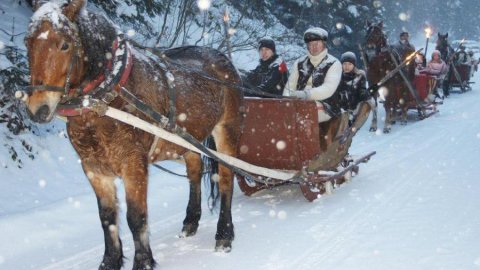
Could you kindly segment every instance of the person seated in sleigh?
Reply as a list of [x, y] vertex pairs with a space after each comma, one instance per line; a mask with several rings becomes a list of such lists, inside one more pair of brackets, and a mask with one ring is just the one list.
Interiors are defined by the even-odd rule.
[[344, 137], [340, 144], [343, 145], [347, 140], [351, 138], [348, 133], [348, 113], [342, 113], [338, 103], [339, 97], [337, 90], [342, 74], [342, 68], [339, 60], [332, 55], [328, 53], [327, 41], [328, 39], [328, 32], [322, 28], [318, 27], [311, 27], [304, 34], [304, 41], [307, 47], [307, 54], [296, 61], [291, 69], [291, 73], [284, 91], [283, 95], [305, 100], [314, 100], [317, 105], [317, 111], [319, 124], [320, 140], [320, 147], [324, 151], [338, 147], [330, 147], [334, 141], [339, 141], [339, 136]]
[[286, 63], [276, 52], [276, 44], [271, 38], [267, 37], [259, 40], [258, 50], [260, 58], [258, 66], [254, 69], [246, 73], [242, 78], [244, 86], [253, 91], [245, 91], [245, 96], [262, 97], [270, 97], [262, 94], [264, 93], [282, 96], [283, 90], [288, 78], [288, 71]]
[[447, 75], [449, 69], [447, 64], [442, 60], [441, 56], [441, 52], [438, 50], [434, 50], [431, 55], [431, 59], [428, 63], [426, 68], [421, 71], [422, 74], [427, 74], [436, 77], [436, 83], [434, 87], [433, 95], [438, 98], [443, 99], [444, 95], [448, 97], [448, 94], [441, 91], [439, 86], [443, 85], [443, 81], [444, 81]]
[[349, 118], [349, 125], [350, 127], [354, 126], [357, 131], [363, 124], [363, 122], [355, 124], [359, 112], [366, 110], [361, 106], [373, 106], [374, 102], [373, 99], [367, 89], [367, 82], [365, 72], [362, 70], [357, 68], [357, 56], [352, 52], [348, 51], [341, 55], [342, 71], [342, 75], [340, 83], [337, 89], [338, 95], [339, 95], [338, 104], [342, 111], [348, 112]]

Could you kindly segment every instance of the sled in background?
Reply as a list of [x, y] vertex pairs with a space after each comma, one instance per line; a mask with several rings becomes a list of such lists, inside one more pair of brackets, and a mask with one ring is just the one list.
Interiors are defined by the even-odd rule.
[[472, 75], [473, 69], [471, 65], [467, 64], [456, 64], [454, 69], [450, 74], [449, 78], [450, 86], [450, 91], [459, 89], [460, 93], [463, 93], [467, 91], [472, 90], [470, 84], [474, 83], [469, 81]]
[[425, 74], [416, 74], [412, 84], [415, 89], [417, 93], [419, 98], [423, 102], [420, 104], [425, 110], [425, 114], [421, 113], [418, 107], [419, 105], [414, 101], [413, 96], [409, 93], [409, 109], [418, 111], [420, 120], [427, 118], [437, 112], [437, 105], [444, 103], [441, 101], [436, 101], [436, 91], [439, 86], [436, 77], [431, 75]]

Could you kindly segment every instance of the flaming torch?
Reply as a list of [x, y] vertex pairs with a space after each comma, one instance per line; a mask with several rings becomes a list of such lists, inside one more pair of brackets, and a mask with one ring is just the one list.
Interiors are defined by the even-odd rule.
[[430, 37], [432, 32], [432, 30], [429, 26], [425, 28], [426, 40], [425, 52], [424, 54], [426, 58], [427, 56], [427, 52], [429, 40]]
[[230, 37], [229, 28], [229, 23], [230, 19], [229, 12], [227, 8], [225, 8], [223, 19], [224, 24], [225, 36], [225, 40], [227, 44], [227, 49], [229, 58], [232, 59], [232, 51]]

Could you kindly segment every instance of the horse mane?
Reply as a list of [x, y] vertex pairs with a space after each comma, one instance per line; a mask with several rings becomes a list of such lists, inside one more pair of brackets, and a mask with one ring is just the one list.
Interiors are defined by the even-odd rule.
[[81, 38], [81, 42], [87, 58], [87, 64], [86, 79], [92, 79], [102, 72], [104, 72], [104, 65], [112, 56], [112, 45], [117, 35], [117, 29], [113, 23], [104, 16], [100, 14], [89, 12], [84, 12], [81, 17], [80, 15], [76, 21], [79, 31], [79, 35]]

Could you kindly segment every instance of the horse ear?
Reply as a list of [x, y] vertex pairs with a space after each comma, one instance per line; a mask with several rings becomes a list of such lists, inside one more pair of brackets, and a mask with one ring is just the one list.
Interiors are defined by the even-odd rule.
[[365, 22], [366, 29], [367, 28], [368, 28], [373, 24], [367, 19]]
[[384, 24], [384, 23], [382, 20], [378, 25], [378, 27], [383, 28]]
[[66, 17], [71, 21], [74, 22], [77, 17], [80, 11], [86, 4], [86, 0], [73, 0], [64, 8], [63, 12]]
[[447, 39], [448, 37], [448, 31], [445, 36]]
[[440, 39], [441, 35], [439, 31], [438, 34], [437, 34]]

